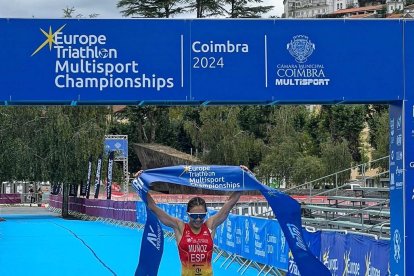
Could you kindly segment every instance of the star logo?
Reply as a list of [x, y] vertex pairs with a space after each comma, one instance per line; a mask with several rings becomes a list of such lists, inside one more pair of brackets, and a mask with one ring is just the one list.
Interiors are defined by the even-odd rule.
[[191, 167], [192, 166], [184, 166], [184, 170], [183, 171], [179, 176], [180, 177], [184, 174], [189, 172]]
[[52, 49], [52, 45], [56, 43], [54, 37], [55, 39], [56, 34], [60, 32], [65, 26], [66, 24], [62, 26], [57, 30], [58, 31], [53, 32], [51, 26], [49, 26], [49, 31], [47, 32], [40, 28], [40, 31], [46, 36], [46, 40], [33, 52], [31, 56], [33, 56], [37, 53], [43, 48], [47, 45], [49, 45], [49, 49], [51, 50]]
[[344, 268], [343, 276], [348, 276], [349, 272], [350, 265], [349, 267], [350, 259], [350, 255], [351, 251], [345, 251], [344, 258], [345, 267]]
[[330, 251], [329, 247], [323, 254], [322, 260], [324, 265], [327, 266], [328, 264]]

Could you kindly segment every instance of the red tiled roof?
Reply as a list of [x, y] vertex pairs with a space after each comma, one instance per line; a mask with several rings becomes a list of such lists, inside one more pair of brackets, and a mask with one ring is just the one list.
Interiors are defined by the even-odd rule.
[[334, 14], [340, 14], [353, 13], [358, 12], [371, 11], [380, 10], [385, 6], [383, 5], [378, 5], [374, 6], [362, 7], [357, 8], [353, 8], [338, 10], [333, 13]]
[[405, 16], [402, 14], [389, 14], [385, 17], [388, 18], [402, 18]]
[[371, 16], [373, 15], [368, 13], [366, 14], [358, 14], [350, 16], [349, 18], [366, 18]]

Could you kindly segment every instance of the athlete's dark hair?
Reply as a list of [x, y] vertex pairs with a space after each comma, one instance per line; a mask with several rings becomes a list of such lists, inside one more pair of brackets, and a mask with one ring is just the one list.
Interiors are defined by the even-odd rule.
[[189, 210], [196, 206], [203, 206], [206, 211], [207, 211], [207, 208], [206, 203], [204, 199], [200, 197], [195, 197], [191, 199], [190, 199], [187, 205], [187, 212], [191, 211]]

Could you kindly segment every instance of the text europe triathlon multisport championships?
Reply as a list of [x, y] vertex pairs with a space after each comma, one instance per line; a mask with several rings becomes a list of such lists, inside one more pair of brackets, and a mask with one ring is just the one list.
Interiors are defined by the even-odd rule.
[[225, 176], [216, 177], [216, 173], [212, 170], [210, 166], [189, 166], [188, 169], [189, 181], [192, 186], [197, 188], [218, 189], [236, 189], [241, 187], [241, 184], [238, 182], [226, 181]]
[[108, 88], [152, 88], [158, 91], [164, 88], [174, 88], [174, 77], [161, 77], [154, 73], [142, 73], [139, 69], [139, 62], [135, 60], [131, 60], [127, 62], [115, 62], [118, 58], [119, 54], [117, 49], [113, 48], [106, 48], [107, 40], [106, 35], [93, 35], [65, 34], [58, 32], [55, 37], [56, 60], [55, 69], [55, 85], [59, 88], [97, 88], [101, 91]]

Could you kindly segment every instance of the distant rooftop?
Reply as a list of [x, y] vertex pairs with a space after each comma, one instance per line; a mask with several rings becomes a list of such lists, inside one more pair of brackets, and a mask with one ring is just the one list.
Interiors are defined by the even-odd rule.
[[338, 10], [333, 13], [334, 14], [340, 14], [357, 13], [368, 12], [373, 11], [380, 10], [384, 8], [384, 5], [378, 5], [374, 6], [371, 6], [354, 8], [344, 9]]

